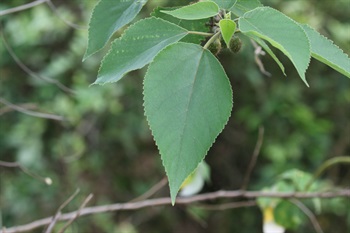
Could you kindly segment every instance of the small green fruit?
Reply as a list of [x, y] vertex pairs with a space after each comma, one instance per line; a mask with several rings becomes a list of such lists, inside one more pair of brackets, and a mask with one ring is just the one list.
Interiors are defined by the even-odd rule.
[[242, 42], [241, 42], [240, 38], [236, 37], [235, 35], [234, 37], [232, 37], [229, 43], [229, 47], [230, 51], [234, 53], [238, 53], [240, 50], [242, 46]]
[[221, 44], [220, 39], [215, 40], [212, 44], [209, 45], [208, 50], [211, 51], [216, 57], [219, 54], [222, 48]]

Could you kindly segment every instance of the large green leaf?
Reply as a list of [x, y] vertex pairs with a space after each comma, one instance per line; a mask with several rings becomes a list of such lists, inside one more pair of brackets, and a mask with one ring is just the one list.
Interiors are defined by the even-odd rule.
[[230, 9], [235, 4], [237, 0], [209, 0], [213, 2], [214, 2], [222, 9]]
[[227, 122], [232, 108], [232, 90], [228, 79], [221, 65], [211, 52], [198, 45], [180, 42], [167, 47], [159, 53], [149, 67], [144, 82], [144, 103], [145, 113], [157, 145], [159, 149], [168, 178], [172, 203], [174, 204], [177, 192], [183, 182], [195, 169], [205, 156], [215, 139], [222, 130]]
[[139, 69], [151, 62], [158, 52], [170, 44], [178, 41], [187, 34], [187, 30], [169, 22], [161, 19], [153, 17], [139, 21], [127, 29], [122, 36], [114, 41], [109, 52], [102, 61], [97, 80], [96, 79], [95, 84], [101, 84], [115, 82], [119, 80], [127, 73], [133, 70]]
[[229, 47], [229, 43], [236, 29], [236, 24], [233, 20], [229, 19], [223, 19], [219, 21], [219, 24], [221, 32], [222, 37], [224, 40], [227, 46], [228, 47]]
[[103, 48], [114, 32], [121, 28], [135, 18], [135, 17], [140, 11], [142, 7], [148, 0], [101, 0], [95, 7], [92, 13], [89, 25], [88, 38], [88, 44], [87, 49], [84, 56], [84, 60], [91, 55]]
[[238, 16], [242, 16], [248, 11], [255, 9], [255, 8], [263, 6], [260, 2], [259, 0], [237, 0], [237, 1], [234, 6], [230, 9], [234, 14]]
[[[161, 12], [161, 10], [173, 10], [178, 8], [171, 8], [157, 7], [151, 14], [151, 16], [157, 17], [173, 23], [177, 25], [190, 31], [209, 32], [209, 27], [205, 25], [208, 21], [208, 19], [192, 20], [185, 20], [179, 19], [167, 14]], [[194, 43], [198, 44], [205, 39], [205, 36], [192, 34], [189, 34], [180, 40], [183, 42]]]
[[322, 62], [336, 70], [350, 79], [350, 60], [348, 56], [339, 48], [335, 45], [329, 40], [307, 25], [302, 25], [302, 26], [306, 33], [310, 41], [311, 47], [311, 55], [316, 59]]
[[307, 86], [308, 86], [305, 75], [311, 56], [309, 40], [303, 28], [297, 23], [282, 13], [274, 9], [267, 7], [259, 7], [246, 13], [241, 17], [239, 19], [239, 27], [242, 33], [249, 35], [254, 35], [266, 40], [272, 44], [275, 47], [282, 51], [291, 61], [297, 70], [300, 76]]
[[208, 18], [214, 16], [219, 13], [219, 7], [216, 3], [208, 1], [202, 1], [204, 2], [199, 2], [179, 8], [178, 9], [169, 11], [165, 10], [161, 11], [162, 12], [173, 16], [174, 17], [181, 19], [188, 20], [194, 20]]

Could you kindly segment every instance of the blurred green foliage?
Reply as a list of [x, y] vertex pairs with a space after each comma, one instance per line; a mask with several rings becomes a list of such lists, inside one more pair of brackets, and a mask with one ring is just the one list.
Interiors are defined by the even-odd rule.
[[[84, 27], [87, 23], [93, 6], [97, 1], [66, 0], [62, 1], [54, 0], [55, 13], [45, 4], [20, 12], [0, 17], [3, 36], [18, 58], [38, 75], [58, 81], [73, 90], [74, 94], [61, 90], [58, 86], [39, 78], [32, 76], [20, 69], [8, 52], [2, 39], [0, 43], [0, 97], [30, 110], [64, 116], [64, 122], [31, 117], [0, 104], [0, 161], [16, 161], [35, 173], [54, 180], [51, 186], [29, 176], [17, 168], [0, 167], [0, 210], [3, 225], [9, 227], [53, 215], [57, 209], [78, 187], [81, 193], [66, 207], [64, 211], [76, 210], [87, 195], [93, 192], [94, 198], [88, 205], [95, 205], [129, 201], [147, 190], [165, 175], [155, 146], [143, 114], [142, 99], [142, 79], [146, 69], [133, 72], [116, 84], [100, 86], [88, 86], [95, 80], [100, 60], [108, 48], [81, 63], [86, 46], [87, 30], [73, 28], [62, 21], [58, 16]], [[276, 51], [286, 68], [287, 78], [268, 56], [262, 57], [265, 69], [273, 75], [269, 77], [262, 75], [254, 61], [254, 50], [249, 41], [243, 39], [244, 46], [241, 52], [234, 55], [224, 52], [219, 57], [231, 81], [234, 92], [234, 108], [230, 121], [211, 149], [206, 159], [212, 170], [211, 183], [202, 192], [224, 189], [236, 189], [240, 186], [254, 148], [259, 126], [265, 127], [264, 142], [257, 166], [253, 173], [249, 189], [256, 190], [272, 185], [278, 175], [287, 170], [294, 168], [312, 173], [325, 159], [350, 153], [350, 109], [350, 83], [348, 79], [317, 61], [312, 61], [307, 72], [310, 89], [304, 85], [290, 62]], [[70, 232], [237, 232], [245, 233], [261, 232], [261, 214], [258, 208], [253, 207], [220, 211], [196, 210], [191, 207], [171, 206], [138, 210], [131, 212], [119, 212], [79, 218], [70, 228]], [[326, 0], [295, 0], [291, 1], [265, 0], [264, 4], [277, 8], [297, 21], [308, 23], [337, 44], [349, 55], [350, 49], [350, 7], [347, 0], [330, 1]], [[345, 232], [350, 230], [350, 214], [347, 208], [348, 200], [338, 198], [321, 202], [319, 209], [306, 202], [317, 213], [317, 217], [325, 232]], [[349, 187], [350, 171], [346, 166], [337, 166], [327, 171], [323, 177], [336, 185]], [[189, 4], [186, 0], [176, 1], [150, 1], [139, 17], [146, 17], [157, 6], [172, 6]], [[0, 11], [26, 3], [24, 0], [6, 0], [0, 2]], [[311, 223], [307, 221], [293, 232], [314, 232]], [[155, 196], [169, 195], [166, 187]]]

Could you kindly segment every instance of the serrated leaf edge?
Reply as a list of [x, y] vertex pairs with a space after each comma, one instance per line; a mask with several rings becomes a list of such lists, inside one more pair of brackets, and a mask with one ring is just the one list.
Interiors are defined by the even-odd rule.
[[[162, 166], [163, 166], [167, 177], [169, 182], [168, 182], [170, 185], [170, 179], [168, 175], [168, 172], [164, 163], [162, 152], [159, 147], [158, 143], [155, 139], [152, 128], [149, 122], [150, 122], [147, 116], [147, 113], [145, 109], [145, 99], [144, 86], [145, 78], [143, 81], [143, 93], [142, 91], [143, 97], [143, 103], [142, 105], [144, 109], [144, 114], [152, 136], [158, 149], [162, 162]], [[218, 136], [221, 134], [225, 127], [227, 125], [232, 114], [232, 109], [231, 107], [230, 115], [226, 122], [225, 122], [210, 146], [208, 148], [202, 160], [199, 161], [196, 167], [189, 175], [192, 174], [202, 161], [204, 160], [213, 144], [214, 144]], [[156, 58], [162, 51], [175, 44], [193, 44], [191, 43], [180, 42], [176, 42], [167, 46], [160, 51], [149, 65], [147, 70], [145, 76], [146, 77], [149, 71], [149, 68], [151, 65], [156, 59]], [[228, 84], [230, 85], [231, 95], [233, 98], [233, 93], [231, 84], [227, 76], [226, 72], [225, 72]], [[171, 197], [172, 205], [173, 206], [174, 206], [176, 201], [176, 197]], [[217, 59], [215, 56], [214, 57], [218, 62], [218, 63], [222, 68], [225, 71], [222, 65]], [[233, 108], [233, 101], [231, 97], [230, 103], [231, 101], [231, 105]], [[179, 191], [181, 186], [180, 186], [176, 193], [176, 195], [177, 195]], [[209, 53], [210, 51], [209, 50], [203, 48], [203, 50], [207, 50]], [[182, 181], [182, 183], [184, 182], [186, 178]]]
[[[187, 32], [184, 35], [182, 38], [187, 35], [188, 35], [188, 30], [173, 23], [162, 19], [157, 17], [152, 16], [138, 21], [132, 24], [124, 31], [123, 32], [120, 37], [117, 38], [112, 42], [110, 47], [108, 51], [103, 58], [100, 65], [98, 70], [98, 74], [100, 73], [102, 66], [105, 60], [110, 53], [112, 53], [113, 49], [113, 45], [119, 41], [121, 41], [126, 33], [131, 29], [129, 28], [143, 21], [147, 21], [151, 19], [155, 19], [158, 20], [171, 24], [180, 28]], [[89, 86], [97, 84], [99, 85], [103, 85], [118, 82], [116, 81], [109, 81], [101, 83], [97, 82], [97, 79], [95, 80], [96, 81]], [[123, 77], [128, 73], [134, 70], [130, 70], [130, 71], [123, 73], [122, 76]], [[157, 56], [160, 51], [167, 47], [167, 46], [158, 52], [156, 56]], [[144, 68], [142, 67], [138, 69], [140, 69]], [[149, 63], [150, 64], [153, 60]], [[147, 65], [146, 63], [145, 67]], [[133, 69], [136, 70], [138, 70], [137, 69]]]

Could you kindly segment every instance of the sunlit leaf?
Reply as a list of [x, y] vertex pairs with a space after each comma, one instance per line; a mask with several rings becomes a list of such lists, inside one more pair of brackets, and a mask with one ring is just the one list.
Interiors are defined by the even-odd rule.
[[174, 205], [176, 195], [185, 179], [194, 171], [205, 156], [215, 139], [222, 130], [227, 122], [232, 108], [232, 90], [228, 79], [221, 65], [212, 53], [198, 45], [179, 42], [167, 47], [158, 54], [150, 65], [144, 81], [144, 103], [145, 113], [161, 156], [168, 177], [172, 202]]
[[228, 47], [229, 47], [229, 43], [236, 29], [236, 24], [233, 20], [227, 19], [224, 19], [220, 20], [219, 24], [222, 36], [227, 46]]

